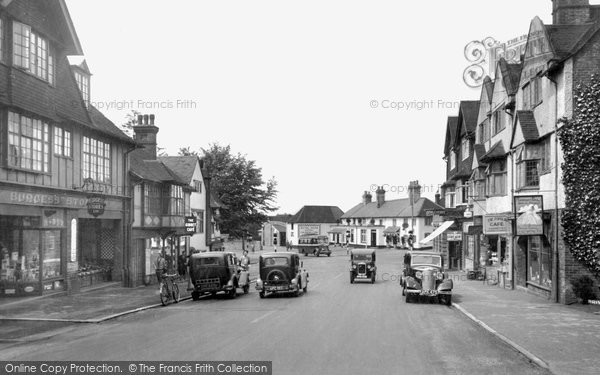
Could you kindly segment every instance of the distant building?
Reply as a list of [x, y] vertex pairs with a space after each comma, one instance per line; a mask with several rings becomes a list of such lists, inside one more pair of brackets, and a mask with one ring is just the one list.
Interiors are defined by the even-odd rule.
[[427, 212], [443, 208], [427, 198], [421, 197], [421, 187], [416, 180], [410, 183], [410, 198], [391, 200], [385, 200], [385, 190], [380, 187], [376, 192], [376, 201], [373, 203], [371, 193], [365, 192], [362, 197], [362, 202], [349, 210], [342, 216], [340, 225], [330, 228], [330, 234], [335, 238], [334, 242], [337, 242], [340, 235], [343, 243], [347, 240], [350, 245], [357, 246], [379, 247], [390, 246], [408, 246], [408, 241], [411, 231], [414, 236], [414, 248], [431, 247], [418, 243], [433, 231], [432, 218]]
[[288, 240], [287, 236], [287, 232], [286, 225], [292, 217], [293, 215], [286, 214], [288, 215], [277, 215], [269, 217], [269, 220], [265, 223], [263, 225], [261, 229], [261, 244], [264, 246], [274, 246], [272, 245], [285, 246]]
[[303, 206], [286, 224], [286, 236], [290, 243], [294, 246], [298, 245], [298, 238], [305, 235], [327, 235], [331, 228], [339, 224], [342, 216], [343, 212], [338, 206]]

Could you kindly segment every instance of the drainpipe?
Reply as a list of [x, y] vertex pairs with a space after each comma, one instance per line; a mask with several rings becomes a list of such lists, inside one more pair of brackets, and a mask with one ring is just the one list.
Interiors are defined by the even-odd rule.
[[123, 155], [123, 170], [124, 174], [123, 189], [123, 195], [127, 195], [127, 202], [123, 204], [124, 212], [128, 212], [128, 217], [122, 221], [123, 223], [123, 245], [124, 245], [122, 253], [122, 282], [124, 287], [134, 287], [136, 282], [130, 279], [130, 264], [132, 244], [132, 232], [134, 208], [133, 195], [133, 187], [130, 180], [129, 171], [129, 154], [140, 147], [137, 143], [134, 147], [126, 150]]
[[558, 196], [558, 186], [559, 182], [558, 169], [559, 168], [558, 161], [558, 85], [556, 81], [549, 76], [551, 72], [560, 67], [559, 63], [552, 61], [549, 67], [545, 74], [546, 77], [553, 83], [555, 91], [555, 95], [554, 128], [554, 168], [555, 172], [554, 175], [555, 179], [554, 196], [555, 205], [554, 214], [555, 236], [554, 241], [553, 251], [556, 263], [555, 273], [556, 271], [556, 278], [554, 283], [555, 287], [555, 302], [560, 303], [560, 287], [559, 276], [560, 270], [558, 249], [559, 235], [559, 223]]

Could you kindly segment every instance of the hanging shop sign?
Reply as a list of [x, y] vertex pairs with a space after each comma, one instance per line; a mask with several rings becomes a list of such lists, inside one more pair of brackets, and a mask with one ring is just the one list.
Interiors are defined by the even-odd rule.
[[103, 196], [95, 195], [89, 195], [87, 199], [87, 209], [89, 214], [95, 217], [97, 217], [105, 213], [106, 201]]
[[195, 216], [187, 216], [186, 215], [184, 224], [186, 233], [196, 233], [197, 223], [197, 221]]
[[462, 233], [459, 231], [451, 231], [447, 232], [447, 241], [462, 241]]
[[483, 220], [483, 233], [487, 235], [504, 234], [511, 234], [511, 223], [509, 218], [505, 215], [493, 215], [484, 215]]
[[515, 226], [516, 230], [516, 235], [544, 235], [543, 226], [543, 196], [539, 195], [534, 196], [518, 196], [514, 197], [515, 216], [516, 224]]

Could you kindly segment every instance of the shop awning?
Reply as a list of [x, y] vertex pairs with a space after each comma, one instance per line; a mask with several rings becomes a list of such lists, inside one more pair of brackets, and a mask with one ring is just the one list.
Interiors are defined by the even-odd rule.
[[390, 226], [385, 229], [383, 233], [386, 234], [390, 234], [399, 233], [401, 229], [400, 227], [394, 226]]
[[341, 234], [346, 233], [346, 229], [344, 228], [331, 228], [328, 232], [328, 233], [335, 234]]
[[425, 244], [431, 241], [435, 238], [440, 235], [445, 231], [451, 226], [454, 224], [454, 221], [446, 221], [441, 224], [441, 226], [436, 229], [428, 236], [419, 242], [421, 244]]

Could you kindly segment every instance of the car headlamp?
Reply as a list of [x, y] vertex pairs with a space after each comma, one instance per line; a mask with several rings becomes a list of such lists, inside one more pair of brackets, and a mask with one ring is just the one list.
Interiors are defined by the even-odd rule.
[[358, 268], [357, 267], [356, 264], [353, 264], [352, 267], [354, 269]]
[[420, 278], [422, 278], [422, 273], [421, 271], [418, 271], [415, 273], [415, 277]]
[[438, 272], [437, 275], [436, 274], [438, 280], [442, 280], [444, 279], [444, 275], [443, 272]]

